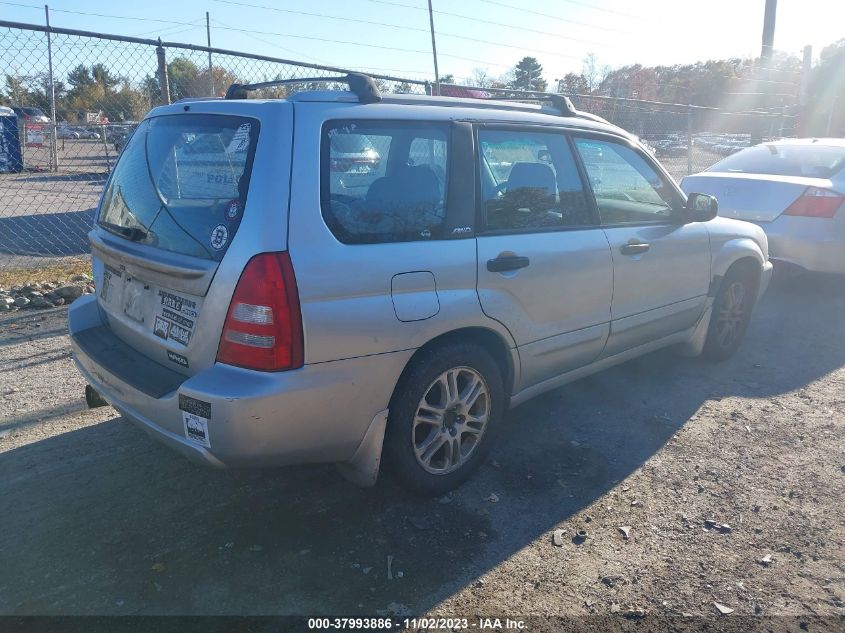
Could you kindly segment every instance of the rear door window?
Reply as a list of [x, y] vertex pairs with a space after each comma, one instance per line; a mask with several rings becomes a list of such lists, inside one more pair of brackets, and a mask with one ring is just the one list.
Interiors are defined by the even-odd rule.
[[449, 124], [419, 122], [357, 121], [333, 121], [324, 125], [321, 155], [321, 204], [324, 220], [337, 239], [344, 243], [355, 244], [440, 239], [445, 231]]
[[240, 225], [248, 187], [259, 124], [256, 120], [242, 117], [199, 114], [181, 114], [147, 119], [134, 132], [118, 163], [105, 191], [98, 221], [101, 227], [127, 239], [177, 253], [218, 261], [223, 257]]
[[485, 225], [487, 230], [516, 232], [560, 229], [594, 224], [576, 164], [566, 138], [562, 133], [509, 130], [480, 129], [478, 136], [479, 169]]

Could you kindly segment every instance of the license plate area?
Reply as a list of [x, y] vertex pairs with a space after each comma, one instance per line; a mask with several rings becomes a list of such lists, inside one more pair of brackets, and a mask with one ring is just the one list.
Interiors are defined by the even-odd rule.
[[123, 313], [132, 320], [141, 323], [145, 323], [145, 314], [151, 294], [149, 285], [144, 282], [134, 279], [127, 278], [124, 283], [123, 300]]

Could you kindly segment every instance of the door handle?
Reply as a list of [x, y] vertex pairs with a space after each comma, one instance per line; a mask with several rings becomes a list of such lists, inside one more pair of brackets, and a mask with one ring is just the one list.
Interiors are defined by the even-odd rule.
[[529, 257], [511, 255], [513, 256], [500, 256], [494, 259], [489, 259], [487, 262], [487, 269], [491, 272], [503, 272], [527, 267], [530, 263]]
[[627, 255], [634, 255], [641, 254], [647, 252], [650, 248], [650, 244], [636, 241], [632, 241], [621, 247], [621, 253]]

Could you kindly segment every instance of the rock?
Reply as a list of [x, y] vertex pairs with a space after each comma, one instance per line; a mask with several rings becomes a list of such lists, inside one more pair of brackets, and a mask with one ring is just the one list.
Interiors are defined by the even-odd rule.
[[628, 540], [630, 535], [631, 526], [621, 526], [617, 529], [622, 533], [625, 540]]
[[[12, 297], [7, 295], [0, 295], [0, 304], [4, 304], [8, 306], [10, 306], [15, 303], [13, 302], [16, 300]], [[845, 467], [842, 468], [845, 469]]]
[[38, 287], [33, 285], [26, 285], [21, 287], [17, 290], [18, 294], [27, 295], [33, 292], [38, 290]]
[[9, 311], [10, 309], [13, 304], [14, 303], [10, 304], [0, 301], [0, 312]]
[[763, 566], [768, 567], [773, 561], [772, 556], [771, 554], [767, 554], [757, 562]]
[[41, 296], [37, 296], [32, 298], [31, 303], [31, 307], [40, 309], [51, 308], [53, 307], [53, 304], [48, 300]]
[[64, 299], [60, 297], [56, 297], [56, 298], [52, 300], [53, 305], [55, 306], [59, 306], [64, 305], [65, 301]]
[[609, 587], [614, 587], [616, 584], [624, 582], [624, 577], [621, 575], [609, 575], [602, 578], [601, 581], [604, 584]]
[[95, 288], [93, 284], [87, 284], [85, 287], [85, 293], [89, 294], [93, 294], [95, 292]]
[[50, 291], [54, 289], [56, 287], [52, 284], [47, 282], [41, 284], [41, 289], [43, 290]]
[[571, 541], [575, 544], [582, 544], [587, 538], [587, 531], [584, 529], [578, 529], [575, 535]]
[[43, 296], [43, 293], [39, 291], [31, 291], [33, 292], [26, 293], [26, 296], [31, 299], [35, 297], [39, 297]]
[[610, 609], [611, 613], [618, 613], [621, 611], [621, 607], [619, 604], [613, 603], [612, 602]]
[[640, 608], [632, 607], [623, 614], [626, 619], [640, 619], [646, 616], [646, 612], [644, 609]]
[[71, 277], [71, 281], [78, 282], [88, 282], [89, 278], [85, 275], [78, 274]]
[[714, 602], [714, 605], [719, 612], [719, 613], [723, 615], [727, 615], [735, 611], [731, 608], [717, 602]]
[[83, 293], [82, 287], [69, 285], [67, 286], [63, 286], [55, 290], [54, 294], [64, 299], [68, 303], [69, 303], [80, 297]]
[[564, 544], [564, 539], [565, 531], [562, 529], [556, 529], [553, 533], [553, 544], [558, 547], [562, 547]]
[[27, 306], [30, 302], [30, 300], [25, 297], [21, 296], [18, 296], [14, 301], [14, 305], [17, 307], [22, 308]]

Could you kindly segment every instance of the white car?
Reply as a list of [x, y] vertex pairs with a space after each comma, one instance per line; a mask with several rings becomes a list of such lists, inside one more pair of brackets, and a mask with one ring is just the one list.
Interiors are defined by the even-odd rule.
[[685, 192], [703, 192], [718, 198], [719, 215], [752, 222], [762, 227], [768, 236], [771, 260], [814, 272], [845, 274], [845, 139], [783, 139], [750, 147], [728, 157], [701, 173], [685, 177], [680, 184]]

